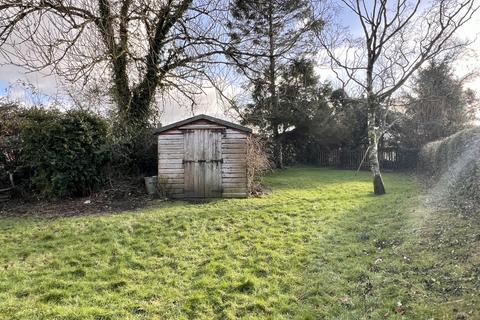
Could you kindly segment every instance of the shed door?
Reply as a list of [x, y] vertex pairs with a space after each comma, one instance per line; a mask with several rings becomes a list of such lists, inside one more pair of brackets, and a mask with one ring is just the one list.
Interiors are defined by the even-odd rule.
[[194, 130], [186, 130], [184, 133], [185, 137], [184, 142], [185, 153], [184, 163], [185, 197], [200, 198], [220, 197], [222, 194], [222, 177], [221, 173], [222, 161], [221, 146], [222, 132], [219, 130], [203, 130], [198, 129]]

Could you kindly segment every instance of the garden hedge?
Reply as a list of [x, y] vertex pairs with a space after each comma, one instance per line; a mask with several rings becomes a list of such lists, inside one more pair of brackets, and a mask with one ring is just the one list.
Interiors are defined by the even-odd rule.
[[107, 141], [108, 126], [105, 120], [89, 112], [75, 110], [64, 112], [34, 108], [25, 112], [25, 122], [22, 130], [23, 152], [34, 173], [32, 180], [35, 194], [43, 198], [81, 196], [87, 195], [99, 189], [105, 180], [104, 175], [104, 168], [109, 159], [109, 149]]
[[430, 201], [440, 204], [444, 204], [459, 209], [463, 212], [469, 213], [480, 212], [480, 127], [473, 127], [459, 132], [442, 140], [433, 142], [424, 146], [420, 153], [419, 158], [418, 172], [426, 181], [430, 190], [431, 197]]

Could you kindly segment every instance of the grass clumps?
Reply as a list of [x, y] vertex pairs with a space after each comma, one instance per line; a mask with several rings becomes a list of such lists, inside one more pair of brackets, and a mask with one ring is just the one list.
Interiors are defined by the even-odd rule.
[[475, 128], [464, 130], [442, 140], [427, 144], [421, 151], [419, 159], [419, 172], [425, 179], [430, 191], [430, 202], [455, 208], [464, 213], [477, 213], [480, 209], [480, 126]]

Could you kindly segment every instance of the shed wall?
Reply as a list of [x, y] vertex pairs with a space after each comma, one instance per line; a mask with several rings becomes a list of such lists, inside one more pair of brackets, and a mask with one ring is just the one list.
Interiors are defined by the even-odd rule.
[[223, 197], [247, 197], [247, 161], [246, 157], [247, 151], [247, 141], [248, 133], [228, 128], [226, 130], [222, 140], [222, 155], [223, 159], [222, 174]]
[[158, 176], [160, 181], [174, 198], [180, 198], [184, 197], [184, 166], [183, 162], [184, 156], [184, 138], [183, 131], [179, 130], [170, 130], [158, 136]]
[[[190, 177], [185, 177], [184, 161], [185, 157], [185, 152], [184, 129], [195, 130], [203, 130], [208, 126], [220, 130], [219, 126], [212, 123], [208, 124], [203, 121], [198, 121], [188, 125], [178, 128], [178, 127], [161, 133], [158, 137], [158, 175], [161, 182], [173, 198], [185, 198], [185, 181]], [[247, 188], [247, 138], [249, 133], [230, 128], [223, 128], [221, 151], [223, 161], [221, 173], [222, 189], [222, 197], [228, 198], [237, 197], [247, 197], [248, 193]]]

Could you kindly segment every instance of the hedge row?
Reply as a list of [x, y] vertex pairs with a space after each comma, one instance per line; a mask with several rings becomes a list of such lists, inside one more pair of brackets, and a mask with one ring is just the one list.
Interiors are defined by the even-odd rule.
[[74, 110], [63, 112], [55, 109], [33, 108], [22, 108], [13, 104], [2, 104], [0, 108], [0, 188], [10, 187], [10, 178], [13, 174], [16, 195], [21, 197], [46, 198], [63, 198], [90, 195], [103, 187], [108, 178], [112, 184], [114, 179], [119, 181], [125, 176], [135, 177], [156, 172], [156, 147], [155, 140], [149, 128], [133, 134], [114, 123], [114, 120], [101, 117], [88, 111]]
[[32, 196], [39, 198], [61, 198], [87, 195], [101, 188], [105, 180], [105, 166], [110, 158], [110, 150], [108, 140], [108, 125], [106, 120], [92, 113], [78, 110], [63, 112], [57, 110], [34, 108], [25, 109], [12, 104], [0, 106], [0, 119], [8, 121], [0, 123], [0, 176], [13, 175], [16, 194], [25, 197]]
[[103, 171], [110, 157], [107, 141], [107, 125], [106, 121], [95, 115], [85, 111], [69, 111], [64, 113], [54, 110], [33, 109], [25, 114], [25, 121], [22, 129], [23, 153], [27, 162], [33, 169], [34, 174], [32, 178], [33, 186], [41, 197], [56, 197], [85, 196], [99, 189], [105, 180]]
[[431, 192], [433, 201], [452, 206], [468, 213], [480, 212], [480, 127], [476, 127], [470, 129], [464, 130], [442, 140], [433, 142], [426, 145], [420, 152], [419, 159], [418, 171], [421, 176], [425, 177]]

